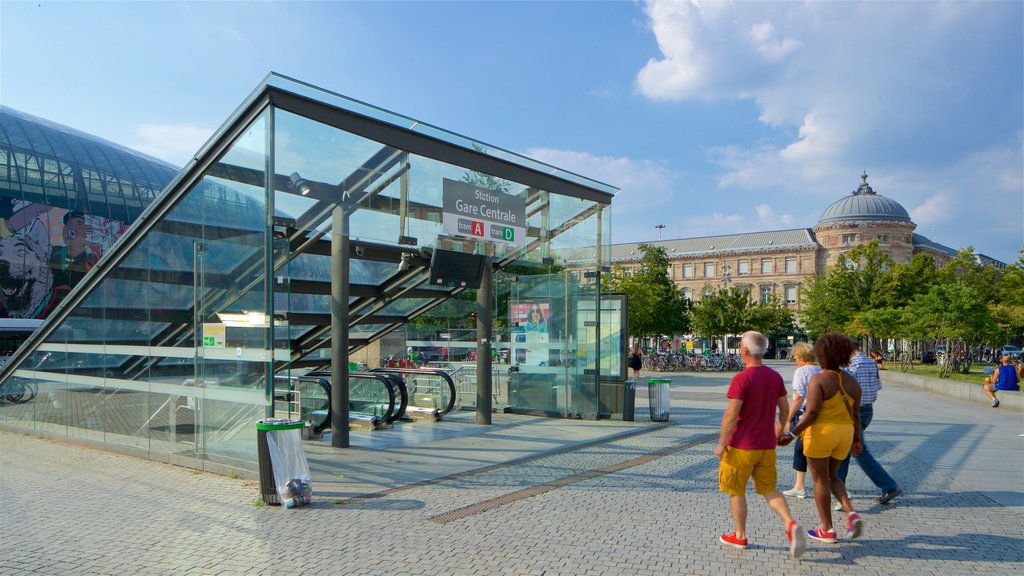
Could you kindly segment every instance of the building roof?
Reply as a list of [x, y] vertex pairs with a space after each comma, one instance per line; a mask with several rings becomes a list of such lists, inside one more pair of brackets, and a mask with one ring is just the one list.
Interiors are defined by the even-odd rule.
[[611, 245], [611, 258], [612, 262], [621, 261], [638, 260], [643, 257], [638, 245], [645, 244], [663, 247], [669, 257], [743, 251], [761, 251], [774, 248], [788, 248], [817, 247], [817, 243], [810, 229], [801, 228], [788, 230], [756, 232], [658, 241], [619, 244]]
[[126, 222], [132, 222], [172, 179], [179, 170], [173, 165], [83, 132], [0, 105], [0, 196], [107, 217]]
[[933, 241], [919, 234], [915, 233], [912, 236], [912, 244], [915, 252], [921, 249], [929, 249], [936, 252], [948, 255], [951, 258], [957, 255], [957, 250], [951, 248]]
[[884, 196], [877, 194], [867, 182], [867, 173], [861, 175], [862, 182], [858, 189], [851, 194], [840, 199], [826, 208], [819, 219], [818, 225], [829, 223], [851, 221], [883, 221], [912, 222], [908, 212], [898, 203]]

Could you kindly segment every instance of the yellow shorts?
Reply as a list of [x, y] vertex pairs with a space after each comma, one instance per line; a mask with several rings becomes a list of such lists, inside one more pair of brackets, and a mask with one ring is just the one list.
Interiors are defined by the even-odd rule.
[[719, 472], [719, 487], [721, 491], [733, 495], [744, 495], [749, 479], [753, 476], [756, 494], [765, 495], [777, 489], [776, 450], [745, 450], [727, 446], [720, 461]]
[[836, 424], [826, 423], [809, 427], [802, 433], [804, 455], [809, 458], [823, 458], [830, 457], [837, 460], [844, 460], [851, 449], [853, 438], [853, 426], [849, 424]]

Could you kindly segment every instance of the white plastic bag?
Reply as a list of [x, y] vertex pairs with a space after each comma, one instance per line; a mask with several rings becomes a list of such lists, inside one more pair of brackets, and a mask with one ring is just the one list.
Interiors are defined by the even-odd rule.
[[312, 493], [308, 464], [303, 449], [300, 430], [294, 429], [274, 430], [266, 432], [267, 445], [272, 465], [277, 493], [282, 507], [291, 508], [307, 504], [311, 501]]

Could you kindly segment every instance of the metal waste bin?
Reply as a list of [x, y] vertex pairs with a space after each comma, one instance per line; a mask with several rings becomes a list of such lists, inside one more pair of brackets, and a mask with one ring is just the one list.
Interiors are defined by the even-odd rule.
[[650, 379], [648, 382], [648, 392], [650, 407], [650, 417], [652, 421], [661, 422], [668, 421], [671, 407], [670, 392], [670, 380], [666, 379]]
[[260, 485], [260, 490], [263, 501], [269, 505], [281, 505], [277, 490], [267, 439], [268, 432], [276, 433], [286, 431], [296, 434], [300, 434], [305, 425], [301, 420], [291, 419], [267, 419], [257, 422], [258, 454]]

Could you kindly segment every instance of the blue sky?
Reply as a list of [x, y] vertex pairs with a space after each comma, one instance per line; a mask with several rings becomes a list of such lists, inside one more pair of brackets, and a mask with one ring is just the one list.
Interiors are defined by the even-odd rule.
[[967, 246], [1004, 261], [1014, 261], [1024, 242], [1024, 2], [735, 2], [17, 2], [0, 2], [0, 102], [182, 165], [271, 70], [617, 186], [623, 190], [613, 203], [613, 242], [646, 241], [672, 238], [813, 226], [828, 205], [856, 189], [865, 170], [875, 191], [904, 205], [924, 236], [954, 248]]

